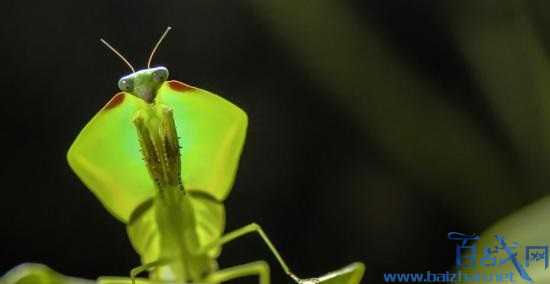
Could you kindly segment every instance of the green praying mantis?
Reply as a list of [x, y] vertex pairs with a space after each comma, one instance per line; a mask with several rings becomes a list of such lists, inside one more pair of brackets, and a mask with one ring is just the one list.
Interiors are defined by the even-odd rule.
[[[287, 275], [298, 284], [315, 283], [356, 284], [361, 281], [364, 271], [364, 264], [357, 262], [319, 277], [303, 279], [294, 274], [262, 228], [254, 223], [224, 234], [225, 214], [223, 202], [232, 188], [245, 138], [248, 121], [246, 113], [238, 107], [213, 93], [173, 80], [168, 80], [169, 72], [166, 67], [151, 67], [152, 57], [171, 28], [167, 28], [150, 53], [146, 69], [137, 71], [119, 52], [104, 40], [101, 41], [122, 59], [133, 72], [118, 81], [119, 92], [100, 110], [82, 130], [67, 153], [69, 165], [83, 182], [115, 217], [126, 224], [128, 236], [134, 248], [140, 256], [142, 265], [131, 270], [129, 277], [98, 277], [98, 284], [207, 283], [219, 283], [247, 276], [258, 276], [260, 284], [270, 284], [270, 270], [266, 261], [257, 261], [220, 270], [216, 261], [223, 245], [247, 234], [258, 233]], [[19, 267], [18, 275], [32, 274], [32, 267]], [[13, 274], [6, 284], [19, 283]], [[148, 278], [138, 277], [148, 271]]]

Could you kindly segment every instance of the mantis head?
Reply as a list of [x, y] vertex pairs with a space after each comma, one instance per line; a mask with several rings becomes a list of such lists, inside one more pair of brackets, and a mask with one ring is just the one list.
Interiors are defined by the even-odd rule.
[[159, 87], [166, 81], [169, 75], [168, 69], [164, 67], [156, 67], [142, 70], [132, 73], [121, 78], [118, 82], [118, 86], [120, 90], [129, 93], [146, 101], [150, 103], [154, 100], [154, 96]]
[[147, 69], [140, 70], [136, 72], [131, 63], [119, 52], [103, 39], [99, 40], [116, 54], [131, 69], [132, 73], [121, 78], [118, 82], [118, 86], [121, 91], [129, 93], [144, 100], [149, 103], [153, 102], [156, 91], [168, 78], [169, 72], [167, 68], [161, 66], [159, 67], [151, 68], [151, 62], [160, 44], [171, 29], [171, 27], [167, 27], [167, 28], [155, 45], [150, 54], [147, 64]]

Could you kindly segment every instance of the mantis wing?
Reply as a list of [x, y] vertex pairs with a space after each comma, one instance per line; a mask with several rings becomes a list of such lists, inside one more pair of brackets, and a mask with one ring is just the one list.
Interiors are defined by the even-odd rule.
[[247, 124], [247, 116], [245, 112], [236, 106], [224, 99], [207, 91], [192, 87], [177, 81], [168, 81], [163, 84], [158, 91], [155, 101], [163, 104], [173, 109], [174, 118], [181, 148], [181, 172], [183, 185], [188, 190], [204, 192], [219, 201], [225, 200], [233, 184], [246, 134]]
[[70, 148], [67, 155], [69, 165], [84, 183], [113, 215], [126, 223], [131, 213], [136, 207], [154, 194], [154, 186], [148, 173], [141, 154], [136, 130], [132, 122], [134, 114], [140, 109], [146, 106], [144, 101], [127, 93], [118, 93], [102, 108], [82, 130]]
[[[135, 208], [154, 194], [154, 186], [141, 155], [138, 137], [132, 119], [139, 109], [147, 107], [144, 101], [126, 93], [118, 93], [106, 105], [83, 129], [69, 150], [68, 155], [69, 164], [79, 177], [113, 215], [127, 224], [130, 215]], [[247, 117], [244, 111], [220, 97], [203, 90], [197, 89], [176, 81], [164, 82], [158, 92], [155, 102], [163, 104], [173, 109], [178, 134], [180, 138], [182, 170], [182, 181], [186, 189], [203, 192], [220, 201], [226, 197], [233, 183], [246, 133]]]

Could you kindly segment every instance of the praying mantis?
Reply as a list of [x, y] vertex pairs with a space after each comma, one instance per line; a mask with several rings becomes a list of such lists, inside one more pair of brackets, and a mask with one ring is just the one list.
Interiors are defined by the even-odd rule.
[[[118, 51], [105, 41], [100, 40], [124, 61], [133, 72], [118, 81], [119, 92], [98, 112], [82, 130], [68, 151], [67, 158], [72, 169], [83, 182], [115, 217], [126, 224], [128, 236], [134, 248], [140, 256], [142, 265], [131, 270], [129, 277], [98, 277], [97, 284], [206, 283], [219, 283], [247, 276], [258, 276], [260, 284], [270, 284], [270, 270], [266, 261], [256, 261], [228, 268], [219, 269], [216, 261], [223, 245], [247, 234], [256, 233], [265, 243], [287, 275], [298, 284], [318, 283], [359, 284], [364, 272], [364, 264], [357, 262], [319, 277], [302, 279], [294, 274], [262, 228], [256, 222], [224, 234], [225, 214], [223, 202], [232, 188], [245, 138], [248, 121], [246, 113], [230, 102], [210, 92], [173, 80], [168, 80], [169, 72], [166, 67], [151, 67], [152, 58], [171, 27], [165, 30], [150, 54], [146, 69], [137, 71]], [[149, 272], [148, 278], [138, 277], [145, 272]]]

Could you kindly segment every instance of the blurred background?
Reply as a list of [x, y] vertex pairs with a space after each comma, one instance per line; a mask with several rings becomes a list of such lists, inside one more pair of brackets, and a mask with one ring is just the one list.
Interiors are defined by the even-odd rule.
[[[86, 122], [117, 92], [116, 81], [129, 70], [97, 40], [102, 36], [123, 53], [136, 67], [143, 67], [152, 46], [168, 24], [174, 28], [153, 61], [170, 69], [172, 78], [215, 92], [243, 108], [249, 115], [250, 127], [236, 183], [226, 203], [228, 229], [234, 229], [254, 221], [260, 223], [298, 275], [314, 276], [359, 260], [368, 265], [364, 283], [382, 283], [382, 272], [446, 271], [454, 264], [454, 243], [446, 239], [449, 231], [480, 232], [498, 220], [546, 195], [550, 166], [550, 18], [546, 1], [405, 1], [401, 0], [337, 1], [106, 1], [3, 1], [0, 5], [2, 128], [0, 275], [21, 262], [43, 262], [61, 273], [93, 279], [100, 275], [124, 275], [140, 261], [128, 241], [124, 225], [113, 218], [67, 167], [65, 152]], [[220, 261], [222, 268], [263, 258], [271, 263], [273, 283], [290, 282], [259, 238], [252, 235], [225, 246]], [[256, 283], [252, 277], [237, 283]]]

